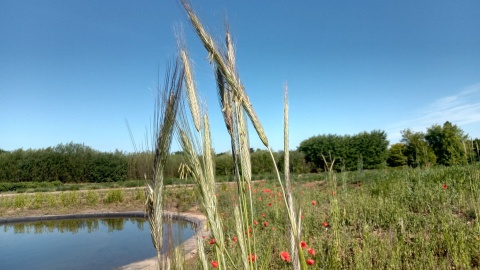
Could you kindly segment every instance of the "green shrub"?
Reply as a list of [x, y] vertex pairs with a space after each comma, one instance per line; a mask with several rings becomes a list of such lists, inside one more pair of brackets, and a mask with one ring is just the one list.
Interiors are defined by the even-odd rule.
[[13, 206], [16, 208], [23, 208], [26, 204], [26, 196], [23, 194], [19, 195], [14, 196], [13, 202]]
[[78, 195], [76, 191], [71, 191], [73, 192], [62, 192], [60, 195], [60, 200], [62, 205], [66, 207], [70, 206], [74, 206], [78, 204], [79, 202]]
[[105, 204], [106, 203], [123, 202], [124, 197], [123, 190], [119, 189], [115, 189], [113, 190], [109, 190], [105, 199], [104, 200]]
[[89, 190], [86, 195], [86, 202], [88, 205], [93, 206], [97, 204], [99, 200], [99, 196], [97, 192], [90, 190]]

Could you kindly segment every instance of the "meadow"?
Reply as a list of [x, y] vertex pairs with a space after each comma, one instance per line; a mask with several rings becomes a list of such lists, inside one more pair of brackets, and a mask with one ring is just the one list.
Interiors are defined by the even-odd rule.
[[[478, 165], [416, 169], [412, 168], [298, 175], [293, 178], [293, 195], [301, 214], [301, 243], [305, 251], [305, 260], [309, 260], [311, 269], [480, 269], [480, 225], [478, 221], [480, 210], [480, 166]], [[261, 269], [292, 269], [291, 262], [281, 256], [288, 250], [288, 221], [283, 196], [277, 182], [272, 179], [252, 182], [251, 188], [254, 222], [246, 233], [256, 242], [250, 258], [254, 258], [254, 267]], [[87, 211], [91, 209], [112, 209], [121, 210], [132, 205], [142, 211], [145, 197], [143, 188], [126, 190], [113, 188], [109, 190], [68, 191], [53, 193], [14, 194], [0, 197], [0, 214], [13, 211], [17, 214], [39, 211], [50, 214]], [[234, 216], [235, 194], [238, 187], [233, 183], [218, 183], [216, 190], [218, 208], [224, 232], [226, 247], [230, 254], [240, 254]], [[204, 213], [196, 188], [190, 187], [165, 189], [165, 207], [179, 211], [199, 211]], [[203, 239], [208, 262], [211, 269], [216, 259], [212, 239]], [[230, 269], [242, 268], [240, 256], [232, 256]], [[201, 260], [194, 263], [197, 269], [202, 269]]]

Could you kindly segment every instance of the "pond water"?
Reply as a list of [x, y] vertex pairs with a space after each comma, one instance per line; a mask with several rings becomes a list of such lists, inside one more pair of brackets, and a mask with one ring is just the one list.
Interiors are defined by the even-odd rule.
[[[84, 219], [56, 220], [0, 225], [0, 269], [85, 269], [113, 269], [117, 267], [156, 256], [156, 252], [151, 240], [149, 224], [144, 218], [97, 218], [95, 219]], [[169, 238], [176, 246], [194, 235], [194, 224], [185, 221], [173, 220], [171, 224], [164, 224], [164, 248]]]

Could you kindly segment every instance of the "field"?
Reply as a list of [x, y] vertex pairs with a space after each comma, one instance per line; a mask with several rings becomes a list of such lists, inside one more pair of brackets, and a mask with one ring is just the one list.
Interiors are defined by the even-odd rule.
[[[480, 166], [447, 167], [416, 169], [384, 170], [304, 175], [296, 176], [294, 182], [295, 205], [301, 209], [301, 238], [305, 245], [305, 259], [312, 263], [311, 268], [338, 269], [480, 269], [480, 225], [478, 221], [480, 210]], [[51, 193], [18, 194], [0, 195], [0, 213], [2, 217], [26, 214], [52, 214], [73, 212], [142, 210], [145, 197], [142, 189], [132, 189], [70, 191]], [[291, 269], [291, 263], [283, 260], [280, 253], [288, 250], [287, 223], [284, 201], [277, 182], [271, 180], [255, 181], [251, 189], [254, 221], [247, 235], [254, 241], [254, 264], [260, 268], [269, 269]], [[241, 254], [236, 242], [235, 223], [233, 216], [234, 201], [237, 188], [235, 184], [222, 183], [217, 185], [217, 197], [227, 248], [230, 254]], [[165, 203], [167, 208], [179, 211], [202, 211], [197, 198], [198, 191], [191, 187], [165, 189]], [[204, 239], [208, 262], [214, 262], [214, 245], [210, 245], [211, 239]], [[233, 256], [228, 260], [241, 269], [240, 256]]]

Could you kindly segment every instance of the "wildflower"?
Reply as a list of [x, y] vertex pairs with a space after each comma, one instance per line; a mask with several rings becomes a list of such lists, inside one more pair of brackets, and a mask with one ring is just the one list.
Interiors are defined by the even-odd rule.
[[237, 242], [237, 237], [235, 236], [233, 236], [232, 240], [234, 241], [232, 242]]
[[213, 267], [213, 268], [217, 268], [218, 266], [218, 262], [216, 261], [212, 261], [211, 264]]
[[304, 215], [301, 215], [301, 219], [305, 218], [304, 217]]
[[215, 244], [215, 240], [216, 239], [212, 238], [209, 243], [209, 244], [213, 245], [211, 244]]
[[250, 254], [248, 257], [248, 259], [249, 261], [254, 262], [256, 260], [256, 256], [254, 254]]
[[257, 225], [258, 223], [258, 221], [256, 220], [254, 220], [254, 224]]
[[273, 228], [271, 229], [275, 231], [277, 229], [275, 227], [271, 227]]
[[268, 222], [266, 221], [263, 223], [264, 227], [268, 227]]
[[262, 197], [258, 197], [258, 201], [262, 201]]
[[265, 217], [265, 214], [263, 213], [260, 215], [263, 217]]
[[287, 262], [290, 262], [291, 260], [289, 253], [287, 251], [284, 251], [280, 252], [281, 259]]
[[313, 256], [315, 256], [315, 250], [313, 248], [309, 248], [308, 247], [307, 252]]
[[448, 187], [445, 182], [443, 185], [443, 189], [447, 189]]
[[313, 201], [311, 202], [313, 206], [315, 206], [317, 202], [315, 200], [311, 200]]
[[302, 241], [300, 242], [301, 248], [307, 248], [308, 247], [306, 243], [307, 242]]
[[330, 225], [325, 221], [323, 223], [322, 221], [322, 226], [327, 227]]
[[333, 196], [336, 196], [336, 192], [334, 190], [332, 193]]
[[267, 206], [271, 206], [273, 204], [269, 203], [268, 202]]
[[308, 259], [307, 261], [306, 259], [306, 261], [308, 265], [312, 265], [316, 262], [312, 259]]

